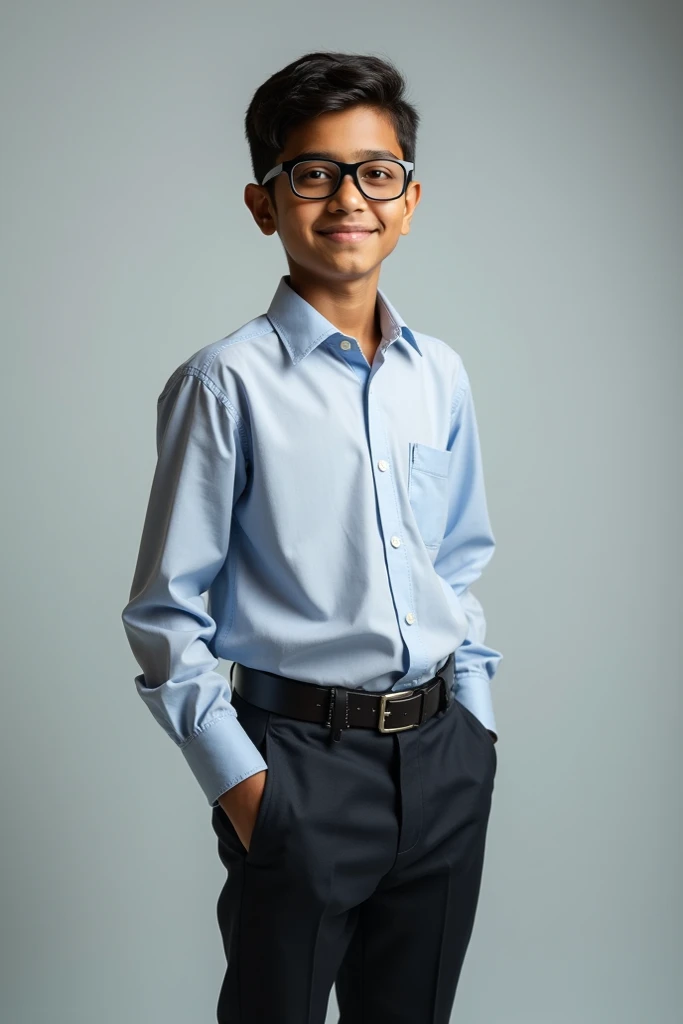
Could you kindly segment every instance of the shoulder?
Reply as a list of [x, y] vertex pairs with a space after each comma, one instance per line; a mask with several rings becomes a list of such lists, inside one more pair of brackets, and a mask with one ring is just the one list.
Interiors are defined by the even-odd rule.
[[192, 376], [200, 380], [219, 397], [231, 401], [238, 398], [240, 379], [243, 375], [245, 366], [252, 360], [256, 349], [268, 348], [278, 344], [279, 340], [268, 318], [265, 314], [252, 319], [224, 337], [206, 344], [197, 349], [172, 371], [165, 383], [159, 396], [160, 401], [182, 377]]
[[427, 371], [439, 375], [448, 381], [454, 401], [468, 385], [469, 381], [463, 359], [458, 349], [441, 338], [421, 332], [415, 331], [413, 333], [424, 359]]

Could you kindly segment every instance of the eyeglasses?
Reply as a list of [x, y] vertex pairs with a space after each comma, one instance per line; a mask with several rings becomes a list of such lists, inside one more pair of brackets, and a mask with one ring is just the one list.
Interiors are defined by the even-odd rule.
[[329, 198], [338, 190], [345, 175], [350, 174], [356, 186], [365, 197], [373, 201], [388, 201], [398, 199], [405, 191], [414, 169], [414, 163], [396, 159], [375, 159], [349, 163], [329, 159], [321, 160], [310, 159], [304, 160], [295, 158], [283, 162], [272, 168], [263, 179], [260, 185], [264, 185], [271, 179], [284, 172], [288, 174], [290, 185], [294, 194], [302, 198], [317, 200]]

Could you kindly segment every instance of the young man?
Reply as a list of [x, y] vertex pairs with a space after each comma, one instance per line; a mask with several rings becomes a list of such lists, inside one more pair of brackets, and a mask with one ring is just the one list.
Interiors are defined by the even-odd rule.
[[[502, 655], [484, 644], [486, 625], [481, 605], [470, 589], [494, 552], [471, 387], [462, 359], [446, 342], [411, 329], [378, 286], [381, 264], [408, 231], [422, 191], [413, 174], [418, 113], [404, 98], [404, 79], [391, 63], [373, 56], [319, 52], [303, 55], [257, 89], [245, 118], [256, 184], [247, 184], [244, 199], [262, 233], [280, 237], [288, 264], [266, 313], [190, 356], [169, 378], [158, 400], [158, 457], [133, 584], [122, 621], [142, 673], [134, 678], [138, 693], [183, 753], [207, 799], [227, 876], [217, 907], [227, 965], [217, 1009], [219, 1024], [323, 1024], [333, 983], [344, 1024], [447, 1024], [474, 921], [497, 758], [490, 683]], [[232, 661], [231, 687], [216, 669], [220, 658]]]

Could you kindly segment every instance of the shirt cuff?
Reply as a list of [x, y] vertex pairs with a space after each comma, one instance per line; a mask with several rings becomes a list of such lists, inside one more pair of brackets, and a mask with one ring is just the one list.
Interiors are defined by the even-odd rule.
[[453, 695], [477, 717], [484, 727], [494, 734], [496, 741], [498, 737], [492, 702], [489, 679], [486, 674], [471, 671], [457, 673], [453, 688]]
[[225, 713], [214, 718], [197, 734], [181, 747], [182, 753], [203, 791], [211, 808], [218, 806], [218, 797], [243, 780], [269, 767], [239, 721], [236, 715]]

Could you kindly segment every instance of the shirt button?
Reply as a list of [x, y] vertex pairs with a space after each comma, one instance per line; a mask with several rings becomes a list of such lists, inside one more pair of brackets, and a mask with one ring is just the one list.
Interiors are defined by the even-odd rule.
[[392, 545], [394, 548], [398, 548], [400, 546], [401, 542], [400, 538], [395, 535], [391, 537], [390, 541]]
[[416, 617], [412, 612], [408, 612], [405, 617], [405, 621], [409, 624], [413, 624], [415, 621]]
[[351, 343], [346, 339], [345, 339], [341, 341], [340, 346], [343, 350], [347, 350], [351, 348]]
[[378, 461], [378, 468], [383, 472], [387, 470], [389, 465], [389, 464], [386, 460], [382, 459]]

